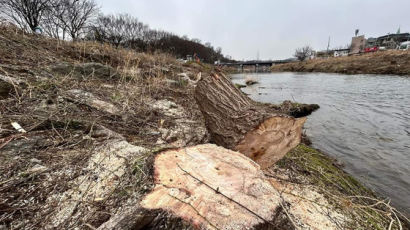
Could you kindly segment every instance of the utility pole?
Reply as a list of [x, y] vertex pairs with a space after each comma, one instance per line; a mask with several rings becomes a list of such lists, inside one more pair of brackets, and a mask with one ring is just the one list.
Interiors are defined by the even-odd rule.
[[327, 48], [327, 54], [329, 54], [330, 42], [330, 36], [329, 36]]

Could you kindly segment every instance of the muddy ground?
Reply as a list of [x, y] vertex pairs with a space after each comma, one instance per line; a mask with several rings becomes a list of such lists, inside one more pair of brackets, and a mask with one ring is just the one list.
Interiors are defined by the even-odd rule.
[[[214, 71], [210, 65], [195, 63], [181, 63], [166, 54], [144, 54], [96, 43], [59, 41], [25, 33], [12, 27], [2, 26], [0, 32], [0, 229], [95, 229], [110, 219], [133, 208], [153, 186], [152, 175], [152, 162], [155, 155], [162, 150], [209, 143], [209, 136], [202, 116], [193, 97], [194, 83], [199, 76]], [[380, 229], [405, 227], [406, 218], [355, 180], [341, 170], [333, 160], [302, 143], [276, 165], [265, 172], [272, 181], [272, 185], [282, 190], [292, 215], [300, 229], [319, 229], [325, 226], [329, 229]], [[281, 105], [271, 105], [278, 112], [298, 116], [304, 116], [318, 108], [285, 102]], [[188, 223], [170, 226], [165, 218], [152, 227], [160, 229], [190, 228]]]

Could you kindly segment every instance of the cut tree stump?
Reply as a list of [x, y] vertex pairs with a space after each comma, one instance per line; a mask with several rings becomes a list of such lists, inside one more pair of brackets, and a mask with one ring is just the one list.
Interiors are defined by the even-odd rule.
[[240, 91], [228, 78], [221, 73], [214, 73], [201, 79], [196, 86], [195, 97], [200, 109], [204, 116], [207, 128], [211, 136], [211, 141], [218, 145], [240, 152], [257, 162], [263, 169], [271, 166], [283, 157], [286, 153], [299, 144], [301, 140], [302, 128], [306, 118], [298, 118], [298, 119], [281, 114], [275, 114], [269, 106], [254, 102]]
[[280, 194], [271, 185], [255, 162], [242, 154], [211, 144], [206, 144], [182, 149], [165, 151], [156, 156], [154, 167], [155, 188], [141, 202], [142, 207], [149, 210], [164, 210], [191, 223], [196, 229], [292, 229], [288, 222], [284, 221], [281, 202]]

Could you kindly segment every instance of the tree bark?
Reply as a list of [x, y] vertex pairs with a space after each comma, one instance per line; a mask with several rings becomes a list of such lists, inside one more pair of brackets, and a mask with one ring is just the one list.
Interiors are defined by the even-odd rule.
[[196, 86], [195, 97], [200, 109], [204, 116], [208, 130], [211, 135], [211, 141], [221, 146], [240, 152], [256, 161], [263, 169], [271, 166], [279, 160], [290, 150], [299, 144], [301, 140], [302, 128], [306, 118], [295, 119], [295, 118], [273, 112], [268, 106], [254, 102], [233, 85], [229, 79], [221, 73], [214, 73], [201, 79]]

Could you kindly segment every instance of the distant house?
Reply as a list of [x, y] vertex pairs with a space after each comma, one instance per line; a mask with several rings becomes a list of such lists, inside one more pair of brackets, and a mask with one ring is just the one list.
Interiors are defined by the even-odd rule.
[[366, 41], [365, 47], [367, 48], [371, 48], [377, 46], [378, 46], [377, 43], [377, 38], [368, 38]]
[[336, 49], [338, 50], [333, 50], [333, 53], [334, 57], [338, 57], [347, 56], [349, 55], [350, 49]]
[[397, 33], [395, 34], [389, 34], [376, 38], [371, 38], [367, 39], [366, 44], [366, 48], [381, 47], [385, 49], [395, 49], [399, 47], [401, 43], [408, 41], [410, 41], [410, 33]]
[[381, 47], [385, 47], [388, 49], [394, 49], [398, 48], [401, 43], [408, 41], [410, 41], [410, 33], [398, 33], [394, 34], [390, 34], [382, 36], [377, 38], [377, 43], [376, 41], [377, 46]]

